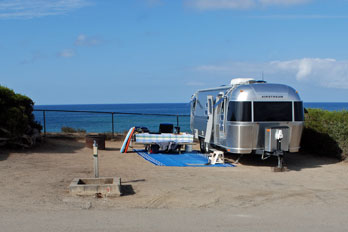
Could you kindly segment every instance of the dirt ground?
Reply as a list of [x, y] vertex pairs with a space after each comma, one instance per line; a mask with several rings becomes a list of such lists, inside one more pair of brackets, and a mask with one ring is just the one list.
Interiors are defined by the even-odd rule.
[[[0, 150], [0, 231], [90, 231], [98, 229], [104, 231], [218, 231], [229, 231], [233, 228], [238, 231], [268, 231], [272, 230], [287, 231], [348, 231], [348, 164], [333, 159], [304, 154], [288, 154], [285, 159], [288, 168], [287, 172], [276, 173], [270, 170], [278, 163], [276, 159], [261, 161], [259, 156], [244, 156], [236, 167], [167, 167], [155, 166], [133, 152], [122, 154], [118, 151], [122, 142], [106, 141], [107, 150], [100, 150], [100, 176], [111, 177], [121, 177], [128, 190], [125, 196], [113, 198], [76, 197], [69, 194], [68, 187], [73, 178], [93, 177], [93, 164], [92, 149], [86, 148], [83, 140], [47, 138], [44, 144], [33, 149], [17, 151]], [[225, 158], [230, 162], [238, 157], [231, 155]]]

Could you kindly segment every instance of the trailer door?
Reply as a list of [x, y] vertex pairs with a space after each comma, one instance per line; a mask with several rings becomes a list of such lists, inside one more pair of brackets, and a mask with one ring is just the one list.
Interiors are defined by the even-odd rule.
[[206, 143], [210, 143], [211, 141], [212, 134], [213, 130], [213, 96], [209, 95], [207, 97], [207, 108], [206, 110], [208, 119], [207, 122], [206, 130], [205, 141]]
[[219, 139], [222, 140], [220, 139], [225, 139], [225, 119], [226, 103], [226, 98], [224, 98], [221, 104], [221, 105], [219, 113]]
[[220, 143], [222, 137], [223, 139], [224, 135], [224, 101], [225, 99], [222, 94], [221, 96], [220, 93], [216, 98], [214, 106], [214, 110], [213, 112], [214, 118], [213, 125], [213, 140], [215, 145], [221, 144]]

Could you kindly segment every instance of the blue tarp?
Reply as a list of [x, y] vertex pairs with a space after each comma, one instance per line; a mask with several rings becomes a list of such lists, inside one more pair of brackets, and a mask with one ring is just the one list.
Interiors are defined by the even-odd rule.
[[208, 158], [203, 154], [195, 151], [191, 152], [184, 152], [180, 154], [174, 153], [175, 154], [167, 153], [148, 154], [148, 152], [144, 150], [135, 150], [136, 152], [146, 160], [156, 165], [161, 166], [168, 166], [187, 167], [185, 166], [194, 167], [235, 167], [235, 165], [227, 163], [223, 164], [207, 165], [208, 163]]

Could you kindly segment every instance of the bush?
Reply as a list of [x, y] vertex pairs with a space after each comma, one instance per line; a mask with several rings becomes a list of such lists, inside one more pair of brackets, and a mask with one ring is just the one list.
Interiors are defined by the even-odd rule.
[[0, 138], [7, 141], [10, 143], [21, 145], [23, 138], [29, 143], [31, 143], [34, 141], [28, 141], [31, 139], [27, 136], [30, 136], [41, 131], [42, 127], [34, 120], [33, 109], [34, 102], [28, 97], [20, 94], [16, 94], [14, 91], [6, 87], [0, 85]]
[[301, 146], [304, 150], [309, 152], [318, 154], [323, 155], [336, 157], [340, 159], [346, 159], [348, 156], [348, 111], [330, 111], [318, 109], [308, 109], [307, 108], [308, 112], [305, 117], [305, 126], [302, 137]]
[[77, 128], [78, 129], [76, 129], [69, 127], [62, 127], [61, 130], [62, 132], [67, 133], [86, 133], [86, 130]]

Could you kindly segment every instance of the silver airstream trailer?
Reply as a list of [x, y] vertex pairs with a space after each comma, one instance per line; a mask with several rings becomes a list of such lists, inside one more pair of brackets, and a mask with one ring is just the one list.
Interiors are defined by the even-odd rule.
[[292, 88], [286, 85], [280, 84], [272, 84], [247, 78], [232, 79], [230, 85], [209, 89], [199, 90], [192, 96], [190, 125], [195, 138], [199, 139], [201, 151], [206, 153], [212, 147], [232, 153], [243, 154], [248, 154], [252, 153], [261, 155], [264, 160], [272, 155], [278, 156], [278, 167], [281, 168], [283, 164], [283, 155], [287, 152], [298, 152], [300, 147], [300, 143], [304, 122], [304, 111], [303, 104], [297, 92]]

